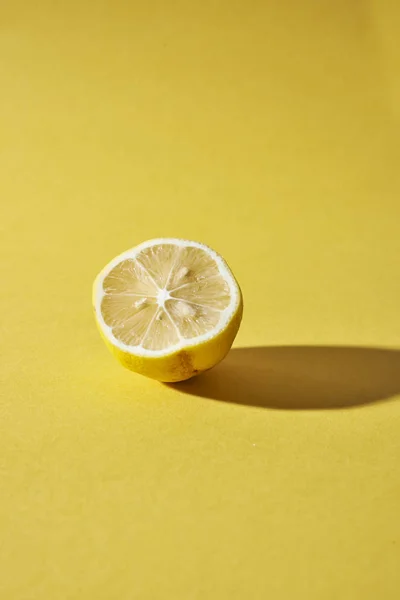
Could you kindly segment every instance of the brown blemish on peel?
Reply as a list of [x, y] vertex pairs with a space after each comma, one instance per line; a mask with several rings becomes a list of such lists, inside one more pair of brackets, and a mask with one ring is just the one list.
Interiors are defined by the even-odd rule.
[[193, 365], [191, 356], [188, 352], [183, 350], [179, 354], [180, 372], [184, 378], [188, 378], [192, 376], [197, 373], [197, 371]]

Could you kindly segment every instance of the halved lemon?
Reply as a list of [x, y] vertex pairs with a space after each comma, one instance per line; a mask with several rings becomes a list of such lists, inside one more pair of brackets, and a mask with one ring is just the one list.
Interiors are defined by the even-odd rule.
[[240, 325], [243, 304], [240, 288], [227, 264], [215, 251], [200, 243], [178, 239], [166, 238], [147, 241], [113, 259], [100, 273], [95, 280], [93, 288], [93, 301], [96, 320], [104, 340], [112, 352], [124, 366], [136, 372], [161, 381], [170, 382], [185, 380], [214, 366], [225, 357], [231, 347]]

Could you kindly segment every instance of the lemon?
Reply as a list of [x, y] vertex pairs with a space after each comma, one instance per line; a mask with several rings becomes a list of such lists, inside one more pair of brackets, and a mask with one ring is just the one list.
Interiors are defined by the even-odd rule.
[[225, 357], [231, 347], [240, 325], [243, 307], [242, 296], [239, 286], [227, 264], [215, 251], [200, 243], [180, 239], [164, 238], [147, 241], [125, 252], [112, 260], [100, 273], [95, 280], [93, 288], [93, 302], [96, 321], [103, 338], [110, 350], [123, 365], [133, 371], [164, 382], [182, 381], [213, 367]]

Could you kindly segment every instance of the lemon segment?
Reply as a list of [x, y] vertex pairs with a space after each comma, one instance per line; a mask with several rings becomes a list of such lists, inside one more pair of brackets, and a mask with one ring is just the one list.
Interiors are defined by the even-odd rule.
[[172, 238], [149, 240], [113, 259], [98, 275], [93, 285], [93, 303], [97, 324], [104, 340], [112, 352], [123, 365], [134, 371], [161, 381], [170, 382], [184, 380], [212, 367], [225, 357], [231, 346], [240, 325], [243, 304], [240, 288], [225, 261], [215, 252], [203, 244]]

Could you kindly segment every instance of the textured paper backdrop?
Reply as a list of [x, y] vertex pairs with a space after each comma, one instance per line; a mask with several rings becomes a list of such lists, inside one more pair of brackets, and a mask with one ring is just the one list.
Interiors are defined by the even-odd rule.
[[[400, 136], [400, 10], [397, 2], [352, 0], [184, 1], [17, 1], [0, 5], [1, 329], [0, 513], [1, 525], [0, 595], [3, 600], [265, 600], [369, 600], [398, 598], [400, 471], [400, 307]], [[143, 379], [120, 368], [102, 344], [91, 315], [91, 283], [96, 274], [111, 257], [146, 239], [158, 236], [180, 236], [204, 241], [225, 256], [242, 285], [245, 301], [244, 321], [233, 352], [222, 366], [202, 379], [174, 388]]]

